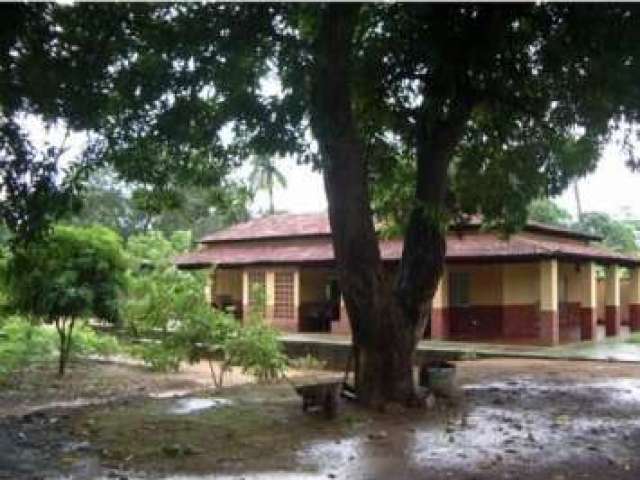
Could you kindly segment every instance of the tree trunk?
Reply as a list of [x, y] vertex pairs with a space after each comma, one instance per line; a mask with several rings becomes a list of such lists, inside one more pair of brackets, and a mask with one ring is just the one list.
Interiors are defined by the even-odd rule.
[[397, 321], [401, 311], [393, 305], [389, 279], [384, 270], [372, 218], [363, 145], [358, 135], [351, 108], [351, 93], [348, 77], [351, 37], [359, 5], [326, 5], [323, 10], [320, 29], [316, 42], [316, 62], [312, 88], [312, 128], [320, 146], [325, 187], [328, 199], [330, 221], [338, 276], [351, 324], [356, 357], [356, 388], [359, 399], [367, 405], [378, 405], [390, 400], [403, 401], [414, 396], [411, 366], [413, 353], [412, 342]]
[[72, 337], [75, 321], [74, 317], [69, 320], [69, 327], [67, 332], [67, 321], [58, 317], [55, 321], [55, 325], [59, 336], [59, 346], [58, 369], [58, 376], [63, 377], [66, 371], [66, 368], [70, 354], [72, 342]]
[[364, 404], [376, 406], [389, 401], [409, 403], [416, 399], [413, 371], [415, 348], [424, 331], [426, 314], [443, 270], [445, 250], [446, 220], [444, 209], [449, 161], [462, 133], [470, 109], [468, 104], [448, 106], [440, 116], [432, 103], [425, 105], [424, 117], [434, 112], [433, 123], [422, 122], [416, 128], [418, 175], [415, 197], [405, 238], [402, 259], [394, 282], [389, 269], [383, 266], [371, 212], [368, 185], [368, 172], [363, 146], [353, 114], [350, 78], [351, 43], [359, 8], [357, 4], [340, 5], [330, 4], [323, 7], [315, 47], [315, 69], [312, 76], [312, 98], [311, 125], [320, 149], [337, 272], [351, 324], [356, 364], [356, 389], [358, 397]]

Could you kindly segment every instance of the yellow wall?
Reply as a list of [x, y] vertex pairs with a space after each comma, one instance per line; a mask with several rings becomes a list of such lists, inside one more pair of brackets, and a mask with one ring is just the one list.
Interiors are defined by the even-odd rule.
[[493, 265], [489, 264], [485, 265], [453, 265], [449, 267], [447, 273], [462, 272], [468, 272], [470, 275], [470, 285], [469, 300], [471, 305], [476, 305], [480, 306], [487, 305], [499, 305], [502, 300], [502, 293], [503, 289], [502, 278], [502, 269], [500, 265]]
[[634, 304], [640, 304], [640, 267], [635, 267], [630, 271], [629, 288], [629, 294], [628, 292], [629, 301]]
[[[581, 303], [583, 299], [583, 295], [584, 281], [581, 274], [583, 268], [586, 268], [586, 265], [580, 265], [579, 270], [576, 268], [576, 263], [567, 263], [559, 262], [558, 267], [559, 297], [559, 301], [561, 302], [565, 301], [571, 303]], [[562, 293], [566, 285], [566, 296], [564, 299]]]
[[503, 304], [508, 305], [518, 305], [535, 304], [540, 301], [540, 290], [539, 285], [540, 267], [538, 262], [533, 263], [515, 263], [502, 265], [503, 294], [502, 299]]
[[540, 307], [542, 311], [556, 311], [558, 307], [558, 263], [556, 259], [540, 261]]
[[622, 278], [620, 281], [620, 301], [622, 316], [625, 320], [627, 317], [628, 307], [630, 302], [631, 288], [630, 282], [628, 278]]

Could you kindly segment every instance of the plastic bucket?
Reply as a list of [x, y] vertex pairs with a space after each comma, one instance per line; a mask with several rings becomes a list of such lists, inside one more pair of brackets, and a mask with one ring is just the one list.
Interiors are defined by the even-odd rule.
[[424, 366], [421, 375], [421, 384], [426, 387], [436, 395], [439, 396], [449, 397], [453, 396], [455, 389], [455, 375], [456, 369], [454, 364], [443, 362], [437, 362], [439, 363]]

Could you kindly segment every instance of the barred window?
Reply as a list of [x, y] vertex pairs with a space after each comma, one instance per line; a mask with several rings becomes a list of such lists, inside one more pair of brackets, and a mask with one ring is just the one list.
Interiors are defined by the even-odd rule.
[[274, 317], [277, 319], [289, 319], [294, 318], [294, 273], [290, 271], [282, 271], [280, 272], [275, 272], [274, 299]]

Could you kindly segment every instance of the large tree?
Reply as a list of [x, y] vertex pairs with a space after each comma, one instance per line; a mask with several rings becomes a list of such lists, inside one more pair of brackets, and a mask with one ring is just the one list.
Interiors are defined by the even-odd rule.
[[[185, 4], [55, 7], [50, 5], [22, 7], [32, 25], [20, 24], [8, 33], [3, 46], [18, 81], [29, 85], [27, 73], [52, 63], [52, 83], [42, 91], [12, 89], [21, 97], [47, 100], [25, 102], [32, 111], [68, 119], [74, 128], [87, 128], [95, 134], [86, 162], [108, 162], [126, 179], [153, 185], [217, 184], [248, 155], [299, 155], [300, 161], [312, 161], [324, 174], [337, 269], [352, 327], [358, 368], [356, 381], [359, 398], [369, 404], [416, 399], [411, 372], [415, 347], [424, 330], [425, 316], [443, 268], [446, 229], [452, 215], [481, 213], [486, 222], [512, 231], [526, 220], [528, 202], [537, 197], [559, 193], [572, 179], [592, 169], [611, 129], [620, 121], [636, 122], [639, 110], [640, 9], [629, 5], [540, 4], [509, 5], [463, 4], [324, 4], [308, 5], [256, 4]], [[371, 205], [392, 213], [405, 234], [403, 256], [393, 276], [382, 265]], [[407, 179], [392, 200], [379, 202], [380, 187], [391, 178]], [[29, 35], [38, 28], [47, 32], [44, 37]]]

